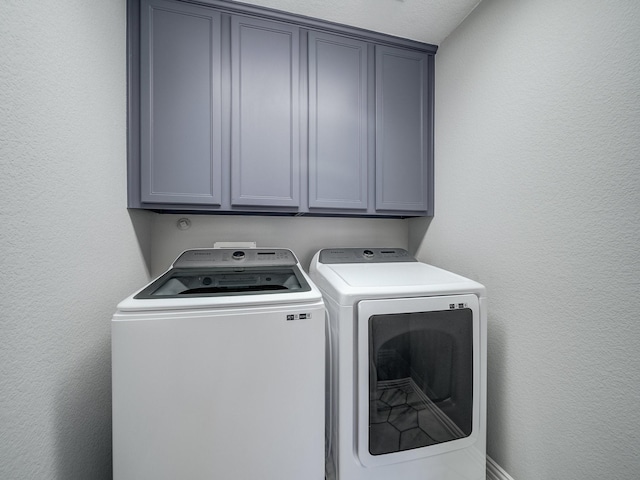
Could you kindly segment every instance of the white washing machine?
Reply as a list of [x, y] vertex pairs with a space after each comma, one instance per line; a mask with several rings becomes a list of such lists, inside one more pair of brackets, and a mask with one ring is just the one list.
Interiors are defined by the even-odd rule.
[[416, 260], [403, 249], [347, 248], [321, 250], [313, 257], [309, 275], [323, 293], [330, 318], [330, 336], [328, 362], [330, 400], [327, 409], [327, 478], [331, 480], [484, 480], [486, 476], [486, 301], [484, 286], [473, 281]]
[[294, 254], [290, 250], [257, 248], [244, 250], [216, 249], [189, 250], [183, 253], [165, 274], [120, 303], [112, 321], [113, 445], [114, 480], [206, 479], [279, 480], [324, 480], [325, 366], [325, 312], [321, 294], [302, 270]]

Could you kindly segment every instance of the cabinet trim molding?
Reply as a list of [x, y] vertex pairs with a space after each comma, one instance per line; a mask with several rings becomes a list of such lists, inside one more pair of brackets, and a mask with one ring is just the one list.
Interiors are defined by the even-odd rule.
[[223, 0], [199, 0], [191, 3], [213, 6], [223, 12], [234, 14], [246, 14], [256, 17], [260, 17], [294, 24], [302, 28], [308, 28], [319, 31], [344, 35], [366, 41], [373, 41], [377, 43], [423, 51], [424, 53], [433, 54], [437, 52], [439, 46], [420, 42], [391, 35], [329, 21], [317, 19], [306, 16], [265, 7], [233, 2], [233, 3]]

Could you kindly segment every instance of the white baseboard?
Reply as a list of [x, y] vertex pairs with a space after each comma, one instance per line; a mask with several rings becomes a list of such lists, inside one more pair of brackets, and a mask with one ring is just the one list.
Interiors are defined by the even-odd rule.
[[507, 473], [491, 458], [487, 455], [486, 460], [487, 460], [486, 465], [486, 474], [487, 472], [486, 480], [515, 480]]

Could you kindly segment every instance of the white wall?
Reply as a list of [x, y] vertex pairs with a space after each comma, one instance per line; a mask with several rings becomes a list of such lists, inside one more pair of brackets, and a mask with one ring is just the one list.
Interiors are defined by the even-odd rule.
[[126, 213], [126, 139], [125, 0], [44, 2], [4, 0], [0, 6], [0, 221], [0, 479], [111, 479], [111, 457], [110, 318], [117, 302], [146, 281], [150, 215]]
[[640, 1], [485, 0], [441, 46], [436, 58], [436, 217], [431, 221], [411, 220], [410, 242], [422, 259], [476, 279], [489, 287], [488, 453], [517, 480], [640, 479], [640, 294]]
[[[299, 259], [303, 267], [307, 268], [313, 255], [321, 248], [359, 246], [408, 248], [408, 224], [405, 220], [391, 219], [342, 218], [231, 216], [179, 215], [156, 215], [153, 222], [152, 269], [154, 276], [162, 273], [183, 250], [190, 248], [213, 247], [214, 242], [256, 242], [258, 247], [282, 247], [291, 249]], [[191, 222], [191, 228], [184, 230], [177, 229], [177, 220], [187, 217]]]

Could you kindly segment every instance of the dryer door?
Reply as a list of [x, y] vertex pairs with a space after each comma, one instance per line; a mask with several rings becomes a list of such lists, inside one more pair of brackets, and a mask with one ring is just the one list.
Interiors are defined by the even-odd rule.
[[478, 299], [474, 294], [449, 296], [371, 300], [361, 301], [358, 306], [358, 456], [366, 467], [411, 460], [467, 447], [476, 440], [479, 427], [480, 335], [480, 317]]

